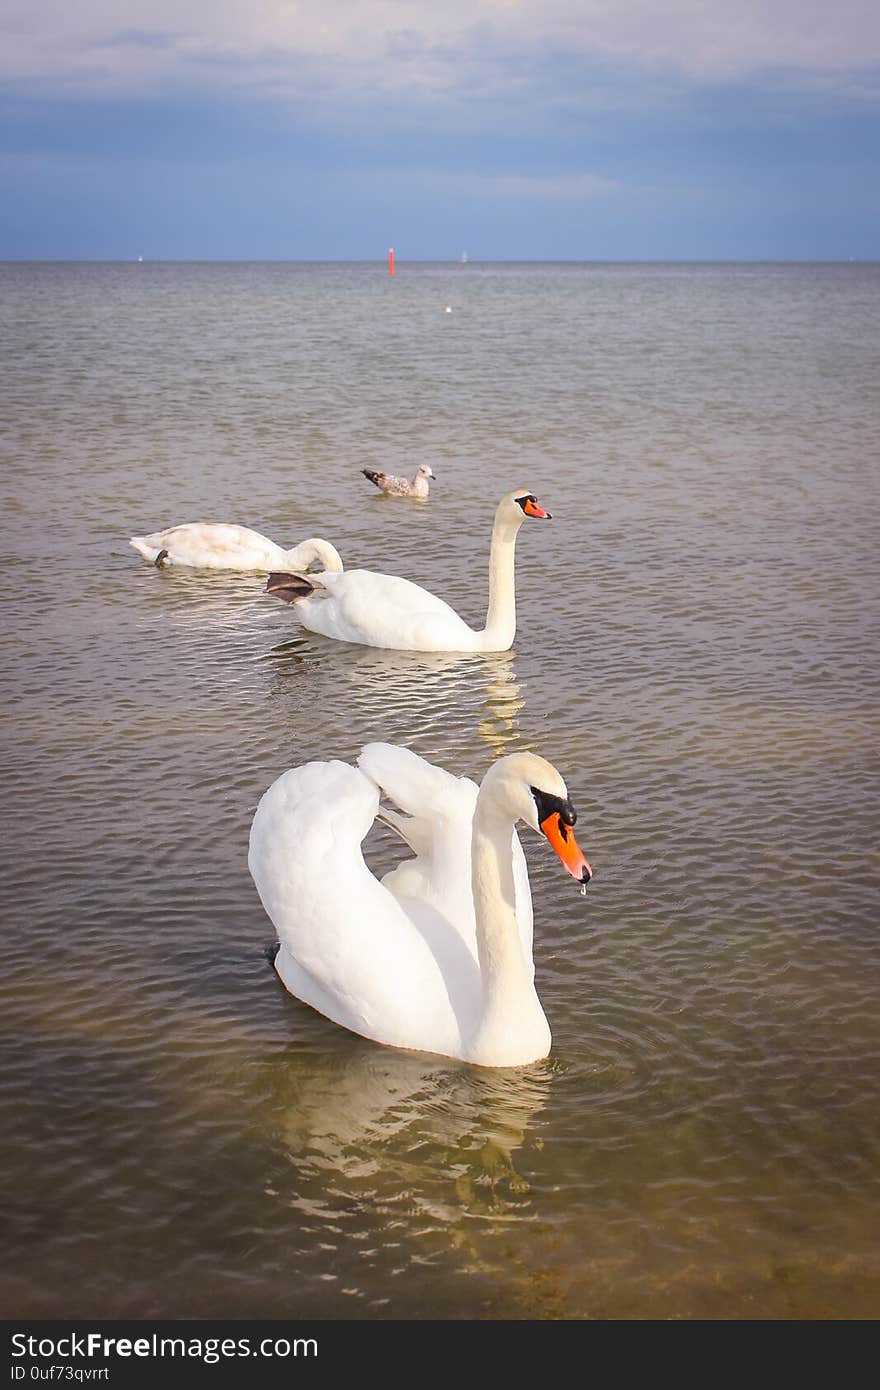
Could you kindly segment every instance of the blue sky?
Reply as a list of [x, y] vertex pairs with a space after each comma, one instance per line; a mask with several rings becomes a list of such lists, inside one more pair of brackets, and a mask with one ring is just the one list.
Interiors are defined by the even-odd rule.
[[880, 5], [864, 0], [493, 0], [37, 0], [0, 0], [0, 258], [373, 259], [393, 245], [402, 259], [562, 259], [879, 259], [880, 255]]

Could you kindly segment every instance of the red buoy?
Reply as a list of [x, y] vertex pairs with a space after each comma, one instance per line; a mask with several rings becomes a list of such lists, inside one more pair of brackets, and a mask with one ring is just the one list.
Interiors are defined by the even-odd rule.
[[392, 277], [394, 274], [394, 249], [390, 247], [388, 255], [389, 273]]

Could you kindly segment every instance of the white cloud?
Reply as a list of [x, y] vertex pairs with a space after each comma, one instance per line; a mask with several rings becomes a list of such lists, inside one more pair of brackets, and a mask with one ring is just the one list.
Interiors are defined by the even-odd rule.
[[141, 89], [179, 83], [294, 90], [316, 87], [444, 92], [508, 82], [511, 65], [527, 69], [561, 56], [580, 57], [653, 72], [672, 72], [707, 81], [743, 78], [765, 70], [835, 73], [862, 72], [880, 63], [880, 6], [869, 0], [681, 0], [139, 0], [5, 0], [0, 29], [0, 76], [27, 84], [51, 82], [95, 92]]

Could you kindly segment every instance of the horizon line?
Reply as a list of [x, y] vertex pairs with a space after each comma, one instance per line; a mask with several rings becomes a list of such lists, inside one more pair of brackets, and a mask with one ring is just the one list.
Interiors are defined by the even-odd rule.
[[[469, 258], [464, 264], [456, 257], [402, 257], [395, 251], [395, 265], [453, 265], [462, 267], [478, 265], [718, 265], [880, 265], [880, 257], [768, 257], [754, 256], [732, 257], [557, 257], [547, 258], [533, 257]], [[15, 264], [103, 264], [107, 265], [250, 264], [387, 265], [387, 253], [376, 257], [289, 257], [109, 256], [0, 256], [0, 265]]]

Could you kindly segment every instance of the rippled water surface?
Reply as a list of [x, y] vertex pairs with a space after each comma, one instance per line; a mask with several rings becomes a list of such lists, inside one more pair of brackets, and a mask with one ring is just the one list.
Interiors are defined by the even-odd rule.
[[[400, 266], [393, 281], [379, 265], [14, 265], [0, 267], [3, 492], [5, 881], [0, 971], [7, 1231], [0, 1285], [5, 1316], [875, 1317], [880, 1313], [877, 808], [877, 630], [880, 269], [870, 266]], [[282, 769], [313, 758], [351, 757], [376, 737], [407, 744], [450, 770], [479, 778], [495, 757], [525, 747], [546, 754], [566, 776], [596, 880], [583, 900], [543, 842], [523, 831], [535, 898], [537, 979], [555, 1042], [545, 1064], [498, 1073], [374, 1046], [336, 1028], [283, 992], [263, 953], [275, 936], [246, 871], [247, 833], [258, 798]], [[488, 538], [496, 500], [525, 483], [555, 518], [523, 527], [516, 550], [519, 628], [513, 652], [489, 657], [419, 656], [344, 646], [307, 633], [256, 577], [151, 569], [126, 545], [128, 535], [186, 519], [238, 520], [286, 544], [325, 534], [347, 561], [422, 580], [476, 623], [485, 611]], [[359, 469], [411, 470], [424, 461], [438, 474], [426, 505], [380, 499]], [[367, 850], [380, 872], [399, 855], [389, 836], [377, 831]]]

